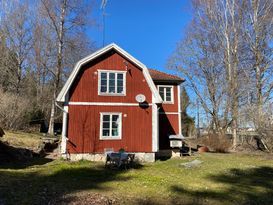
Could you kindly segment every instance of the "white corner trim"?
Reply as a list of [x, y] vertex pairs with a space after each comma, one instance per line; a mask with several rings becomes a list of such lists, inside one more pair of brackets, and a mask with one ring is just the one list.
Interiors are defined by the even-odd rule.
[[158, 114], [157, 105], [154, 103], [152, 106], [152, 152], [157, 152], [159, 147], [159, 141], [158, 137], [159, 139], [158, 124]]
[[182, 133], [182, 129], [181, 125], [182, 127], [181, 122], [182, 124], [181, 115], [181, 104], [180, 99], [181, 101], [180, 97], [181, 99], [180, 85], [177, 86], [177, 90], [178, 94], [177, 92], [178, 100], [178, 109], [179, 117], [178, 121], [179, 125], [179, 132], [180, 136]]
[[163, 100], [163, 104], [174, 104], [174, 86], [172, 85], [157, 85], [158, 92], [159, 94], [159, 89], [160, 87], [167, 88], [165, 87], [171, 88], [171, 101], [165, 101], [162, 99]]
[[152, 92], [152, 102], [155, 103], [162, 103], [163, 101], [154, 83], [148, 70], [146, 66], [144, 67], [143, 68], [143, 73], [148, 85], [150, 88]]
[[[99, 139], [102, 140], [121, 140], [122, 138], [122, 113], [118, 112], [100, 112], [100, 134]], [[119, 132], [119, 136], [104, 136], [102, 135], [103, 121], [103, 115], [119, 115], [120, 122], [120, 126], [118, 128]], [[110, 126], [109, 128], [111, 133], [112, 131], [112, 121], [109, 122]]]
[[68, 79], [63, 87], [56, 100], [58, 102], [65, 102], [65, 97], [68, 92], [82, 65], [86, 64], [87, 63], [101, 55], [112, 49], [114, 49], [130, 60], [134, 63], [141, 68], [145, 78], [151, 90], [154, 97], [154, 102], [152, 103], [162, 103], [162, 100], [159, 94], [146, 66], [128, 53], [115, 44], [113, 43], [102, 48], [90, 55], [84, 58], [77, 62], [75, 66]]
[[[118, 103], [112, 102], [70, 102], [67, 104], [72, 105], [78, 105], [93, 106], [140, 106], [140, 104], [138, 103], [120, 103], [116, 102]], [[152, 103], [149, 103], [151, 104], [149, 104], [147, 105], [152, 106]]]
[[68, 119], [68, 106], [66, 106], [68, 105], [64, 106], [64, 111], [66, 112], [63, 112], [63, 118], [62, 131], [61, 146], [61, 154], [65, 154], [66, 153], [67, 143], [67, 135], [68, 123], [67, 125]]

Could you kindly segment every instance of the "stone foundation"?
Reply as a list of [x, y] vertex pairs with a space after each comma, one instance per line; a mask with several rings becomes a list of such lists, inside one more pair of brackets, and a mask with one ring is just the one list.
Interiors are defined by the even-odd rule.
[[[105, 161], [106, 159], [105, 154], [101, 153], [95, 153], [97, 154], [91, 153], [84, 153], [80, 154], [62, 154], [62, 158], [71, 160], [72, 161], [86, 160], [91, 161]], [[135, 154], [135, 160], [139, 162], [154, 162], [155, 160], [155, 153], [144, 153], [138, 152], [133, 154]]]
[[165, 157], [170, 158], [175, 158], [180, 157], [180, 150], [178, 149], [171, 149], [167, 150], [158, 150], [160, 151], [156, 153], [156, 158], [167, 158]]

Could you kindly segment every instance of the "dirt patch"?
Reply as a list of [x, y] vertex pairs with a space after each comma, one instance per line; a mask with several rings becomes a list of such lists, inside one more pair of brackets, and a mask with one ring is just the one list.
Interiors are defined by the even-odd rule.
[[52, 205], [67, 205], [65, 204], [74, 205], [110, 205], [119, 204], [119, 200], [116, 198], [111, 197], [102, 195], [103, 194], [95, 193], [88, 193], [86, 194], [70, 195], [66, 195], [59, 199], [55, 200], [52, 201], [47, 204]]

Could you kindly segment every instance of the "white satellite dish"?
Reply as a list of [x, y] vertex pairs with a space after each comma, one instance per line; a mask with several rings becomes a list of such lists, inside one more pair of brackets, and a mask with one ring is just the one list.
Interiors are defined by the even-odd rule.
[[143, 103], [146, 99], [146, 97], [142, 94], [138, 94], [135, 98], [138, 103]]

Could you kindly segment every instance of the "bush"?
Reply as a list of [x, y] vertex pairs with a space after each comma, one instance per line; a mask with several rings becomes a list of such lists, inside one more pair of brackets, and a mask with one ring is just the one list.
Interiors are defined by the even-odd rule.
[[214, 151], [216, 152], [223, 153], [227, 153], [232, 144], [231, 140], [228, 139], [225, 135], [215, 134], [208, 134], [203, 140], [203, 144], [209, 147], [209, 149]]
[[25, 119], [25, 116], [27, 112], [29, 103], [27, 99], [23, 97], [10, 93], [1, 91], [0, 89], [0, 124], [3, 128], [8, 129], [21, 129], [25, 127], [27, 123]]

